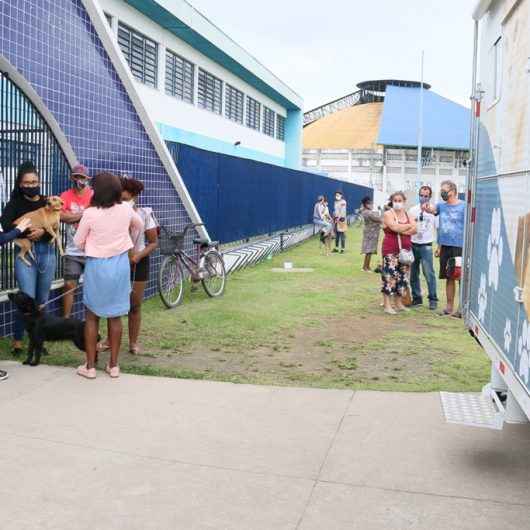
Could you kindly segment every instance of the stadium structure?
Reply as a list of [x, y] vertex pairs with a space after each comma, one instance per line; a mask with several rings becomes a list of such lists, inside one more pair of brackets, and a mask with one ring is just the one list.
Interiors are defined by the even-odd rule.
[[306, 169], [324, 174], [340, 180], [364, 185], [374, 188], [376, 195], [385, 195], [395, 190], [413, 191], [425, 183], [437, 190], [442, 180], [449, 179], [456, 181], [460, 191], [464, 191], [469, 153], [469, 127], [470, 117], [468, 109], [433, 92], [429, 84], [424, 83], [422, 162], [421, 176], [418, 180], [417, 161], [421, 82], [398, 80], [376, 80], [359, 83], [356, 92], [305, 113], [304, 118], [303, 165]]

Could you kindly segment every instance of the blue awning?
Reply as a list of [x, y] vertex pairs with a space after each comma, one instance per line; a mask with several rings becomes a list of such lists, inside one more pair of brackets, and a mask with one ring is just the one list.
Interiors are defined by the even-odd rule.
[[[470, 110], [429, 90], [424, 90], [424, 101], [423, 147], [428, 148], [459, 150], [468, 150], [470, 146]], [[417, 148], [420, 95], [420, 89], [392, 86], [387, 88], [379, 132], [378, 143], [387, 146], [406, 147]]]

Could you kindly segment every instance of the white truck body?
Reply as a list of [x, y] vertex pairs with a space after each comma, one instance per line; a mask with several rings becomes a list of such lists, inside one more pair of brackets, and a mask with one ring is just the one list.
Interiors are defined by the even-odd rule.
[[471, 159], [468, 183], [468, 218], [464, 256], [464, 279], [462, 287], [462, 300], [466, 324], [492, 360], [492, 391], [507, 391], [509, 418], [519, 422], [530, 418], [530, 114], [530, 0], [481, 0], [474, 11], [475, 27], [475, 56], [473, 78], [473, 110]]

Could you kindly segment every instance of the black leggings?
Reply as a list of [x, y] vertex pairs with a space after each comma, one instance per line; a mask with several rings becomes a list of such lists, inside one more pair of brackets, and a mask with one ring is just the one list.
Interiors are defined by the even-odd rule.
[[336, 236], [335, 245], [338, 250], [339, 247], [339, 243], [343, 250], [345, 249], [346, 235], [346, 233], [337, 231]]

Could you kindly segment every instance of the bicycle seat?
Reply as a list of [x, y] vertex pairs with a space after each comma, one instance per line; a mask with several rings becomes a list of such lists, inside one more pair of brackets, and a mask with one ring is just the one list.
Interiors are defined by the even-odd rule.
[[219, 245], [217, 241], [210, 241], [204, 238], [197, 238], [193, 240], [194, 245], [195, 244], [201, 246], [215, 247]]

